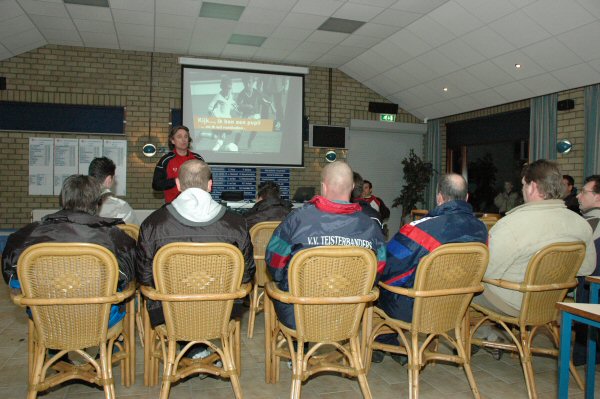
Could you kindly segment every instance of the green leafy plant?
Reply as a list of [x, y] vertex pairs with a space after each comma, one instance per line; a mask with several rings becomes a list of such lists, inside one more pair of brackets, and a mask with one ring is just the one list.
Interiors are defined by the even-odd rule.
[[394, 199], [392, 206], [395, 207], [402, 206], [402, 217], [406, 216], [413, 209], [415, 209], [416, 204], [424, 202], [424, 192], [433, 174], [433, 168], [431, 162], [424, 162], [419, 156], [415, 154], [413, 149], [411, 149], [408, 156], [402, 161], [405, 184], [402, 189], [400, 195]]

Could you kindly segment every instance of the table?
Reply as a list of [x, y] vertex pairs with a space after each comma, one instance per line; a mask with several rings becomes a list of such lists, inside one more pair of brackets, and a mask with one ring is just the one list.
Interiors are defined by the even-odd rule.
[[560, 345], [559, 364], [558, 370], [559, 374], [559, 398], [568, 398], [569, 369], [572, 322], [575, 321], [588, 325], [587, 357], [586, 384], [585, 398], [594, 398], [595, 380], [596, 352], [596, 343], [597, 329], [600, 329], [600, 306], [599, 301], [600, 281], [600, 277], [596, 276], [590, 276], [585, 279], [590, 283], [590, 303], [557, 303], [556, 305], [562, 314]]

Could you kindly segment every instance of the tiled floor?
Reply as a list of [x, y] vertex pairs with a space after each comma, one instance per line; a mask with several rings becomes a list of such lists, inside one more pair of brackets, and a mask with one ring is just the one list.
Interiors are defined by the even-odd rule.
[[[12, 304], [5, 289], [0, 296], [0, 383], [0, 399], [25, 398], [27, 373], [26, 320], [24, 312]], [[257, 319], [254, 339], [245, 338], [246, 318], [242, 324], [242, 356], [243, 370], [241, 378], [242, 390], [245, 398], [275, 399], [289, 397], [291, 373], [282, 362], [280, 383], [273, 385], [264, 383], [264, 335], [262, 314]], [[527, 393], [521, 368], [518, 359], [507, 354], [498, 362], [481, 350], [473, 359], [473, 367], [476, 381], [483, 398], [527, 398]], [[420, 398], [472, 398], [463, 370], [453, 366], [437, 364], [427, 366], [421, 373]], [[407, 369], [394, 362], [387, 356], [382, 364], [373, 364], [368, 378], [373, 397], [378, 399], [408, 397]], [[354, 399], [362, 397], [357, 381], [334, 375], [321, 375], [312, 378], [303, 385], [301, 398], [308, 399], [317, 398], [321, 399], [332, 398]], [[172, 387], [170, 398], [175, 399], [210, 399], [233, 398], [230, 382], [209, 377], [203, 380], [193, 377]], [[557, 389], [556, 360], [536, 357], [533, 364], [540, 398], [555, 398]], [[143, 385], [143, 352], [138, 348], [136, 384], [128, 389], [120, 385], [119, 370], [115, 370], [117, 397], [133, 399], [158, 398], [160, 386], [148, 388]], [[48, 399], [62, 398], [67, 399], [83, 398], [87, 399], [104, 398], [103, 391], [83, 384], [72, 383], [39, 396]], [[583, 393], [571, 381], [569, 398], [583, 398]], [[596, 396], [600, 398], [600, 389], [596, 388]]]

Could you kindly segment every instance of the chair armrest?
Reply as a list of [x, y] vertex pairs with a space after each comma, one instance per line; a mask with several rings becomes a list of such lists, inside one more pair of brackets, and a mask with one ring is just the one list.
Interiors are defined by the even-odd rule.
[[313, 305], [338, 304], [354, 304], [371, 302], [375, 300], [379, 297], [379, 291], [375, 286], [367, 295], [356, 296], [334, 297], [297, 297], [292, 295], [288, 292], [285, 292], [277, 288], [274, 282], [269, 282], [265, 287], [268, 295], [274, 299], [284, 303], [291, 304]]
[[414, 298], [416, 297], [416, 291], [413, 289], [406, 288], [402, 287], [396, 287], [388, 285], [382, 282], [379, 282], [378, 285], [382, 288], [395, 294], [406, 296]]
[[241, 290], [243, 290], [245, 294], [244, 296], [245, 296], [251, 292], [253, 287], [252, 284], [253, 283], [243, 283], [241, 286]]
[[578, 284], [576, 279], [570, 282], [549, 284], [539, 285], [525, 285], [522, 283], [518, 283], [505, 280], [497, 279], [488, 279], [484, 278], [483, 281], [488, 284], [515, 291], [524, 292], [536, 292], [556, 290], [573, 288]]
[[482, 284], [476, 286], [460, 288], [435, 290], [419, 291], [414, 289], [410, 289], [401, 287], [396, 287], [390, 286], [380, 282], [379, 285], [383, 288], [391, 292], [401, 295], [410, 297], [415, 298], [423, 297], [424, 298], [428, 297], [432, 297], [452, 295], [461, 295], [471, 293], [483, 292], [484, 288]]
[[132, 280], [122, 292], [117, 292], [116, 295], [118, 302], [121, 302], [130, 297], [135, 293], [136, 287], [136, 283]]
[[515, 290], [519, 291], [522, 287], [522, 283], [519, 283], [506, 280], [499, 279], [495, 279], [483, 278], [482, 282], [492, 285], [511, 290]]
[[22, 294], [15, 294], [11, 293], [11, 300], [17, 305], [21, 307], [24, 307], [27, 306], [22, 303], [23, 298], [24, 298]]
[[577, 279], [564, 283], [553, 284], [531, 285], [525, 285], [522, 283], [515, 283], [514, 281], [510, 281], [495, 279], [488, 279], [484, 278], [482, 282], [489, 284], [494, 285], [501, 288], [505, 288], [509, 290], [517, 291], [522, 292], [536, 292], [547, 291], [562, 290], [572, 288], [577, 285]]
[[250, 292], [250, 288], [249, 284], [243, 284], [240, 289], [230, 293], [206, 294], [164, 294], [160, 293], [154, 288], [147, 286], [139, 286], [143, 295], [152, 300], [167, 302], [180, 302], [203, 301], [215, 301], [230, 300], [242, 298]]

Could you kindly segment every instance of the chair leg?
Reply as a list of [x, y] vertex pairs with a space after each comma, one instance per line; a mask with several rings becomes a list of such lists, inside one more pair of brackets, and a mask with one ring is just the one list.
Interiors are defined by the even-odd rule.
[[408, 367], [409, 369], [409, 399], [418, 399], [419, 395], [419, 372], [421, 361], [419, 353], [419, 349], [418, 334], [413, 334], [411, 338], [412, 356], [409, 357]]
[[258, 308], [258, 286], [255, 280], [252, 291], [250, 295], [250, 302], [249, 318], [247, 334], [248, 339], [253, 337], [253, 333], [256, 315]]
[[358, 337], [352, 337], [350, 341], [351, 356], [353, 357], [352, 362], [354, 366], [358, 371], [358, 375], [357, 376], [360, 388], [364, 398], [367, 399], [371, 399], [372, 395], [370, 390], [366, 376], [365, 368], [363, 363], [361, 347]]
[[[135, 314], [135, 322], [142, 348], [145, 343], [144, 340], [144, 321], [142, 307], [143, 306], [142, 297], [139, 289], [136, 290], [135, 300], [137, 304], [137, 310]], [[135, 304], [134, 307], [135, 309]]]
[[529, 397], [532, 398], [538, 398], [534, 378], [534, 374], [531, 361], [531, 356], [532, 356], [528, 341], [529, 334], [525, 328], [522, 328], [520, 334], [521, 332], [521, 347], [522, 345], [521, 361], [528, 391]]
[[234, 345], [232, 348], [233, 356], [238, 377], [241, 376], [242, 367], [241, 360], [241, 322], [237, 319], [235, 323], [234, 340]]
[[229, 376], [233, 391], [236, 399], [241, 399], [243, 395], [241, 390], [241, 386], [239, 378], [240, 371], [237, 367], [241, 366], [235, 360], [236, 353], [239, 353], [239, 331], [240, 327], [237, 323], [236, 328], [238, 332], [237, 337], [232, 340], [231, 337], [222, 337], [222, 343], [224, 358], [222, 358], [223, 366], [224, 370], [228, 371], [232, 371]]
[[268, 384], [273, 383], [272, 368], [271, 339], [271, 330], [272, 326], [271, 319], [271, 305], [269, 300], [266, 294], [264, 296], [264, 311], [265, 333], [265, 382]]
[[[458, 354], [462, 357], [464, 362], [463, 366], [467, 379], [469, 383], [474, 397], [476, 398], [480, 398], [480, 394], [477, 387], [472, 370], [470, 363], [470, 358], [468, 357], [470, 354], [470, 345], [467, 347], [464, 346], [463, 341], [465, 335], [461, 330], [463, 329], [456, 329], [455, 332]], [[463, 321], [463, 328], [464, 326], [464, 319]], [[468, 350], [464, 348], [469, 348]]]
[[34, 363], [32, 370], [31, 381], [28, 387], [27, 399], [37, 399], [37, 386], [42, 379], [41, 375], [45, 358], [45, 354], [46, 350], [43, 346], [38, 343], [35, 347], [35, 353], [33, 357]]
[[290, 397], [292, 399], [299, 399], [301, 392], [302, 378], [301, 377], [303, 373], [304, 349], [304, 342], [298, 341], [295, 357], [293, 364], [291, 392]]
[[127, 371], [129, 378], [127, 387], [135, 384], [136, 353], [135, 318], [135, 302], [133, 298], [127, 302], [126, 316], [126, 320], [125, 320], [128, 331], [126, 337], [127, 341], [125, 346], [127, 355], [126, 360]]
[[107, 343], [100, 344], [100, 365], [101, 377], [103, 381], [103, 386], [105, 394], [106, 399], [115, 399], [114, 383], [111, 378], [111, 374], [109, 371], [109, 367], [112, 368], [112, 365], [108, 364], [109, 359], [108, 354]]
[[28, 382], [31, 383], [33, 376], [34, 371], [35, 351], [35, 338], [34, 340], [35, 332], [35, 326], [32, 320], [28, 318]]
[[173, 340], [168, 340], [167, 343], [168, 348], [167, 353], [167, 359], [164, 359], [164, 369], [163, 373], [162, 384], [160, 394], [160, 399], [168, 399], [170, 391], [171, 383], [171, 377], [176, 373], [175, 366], [175, 360], [176, 354], [177, 342]]

